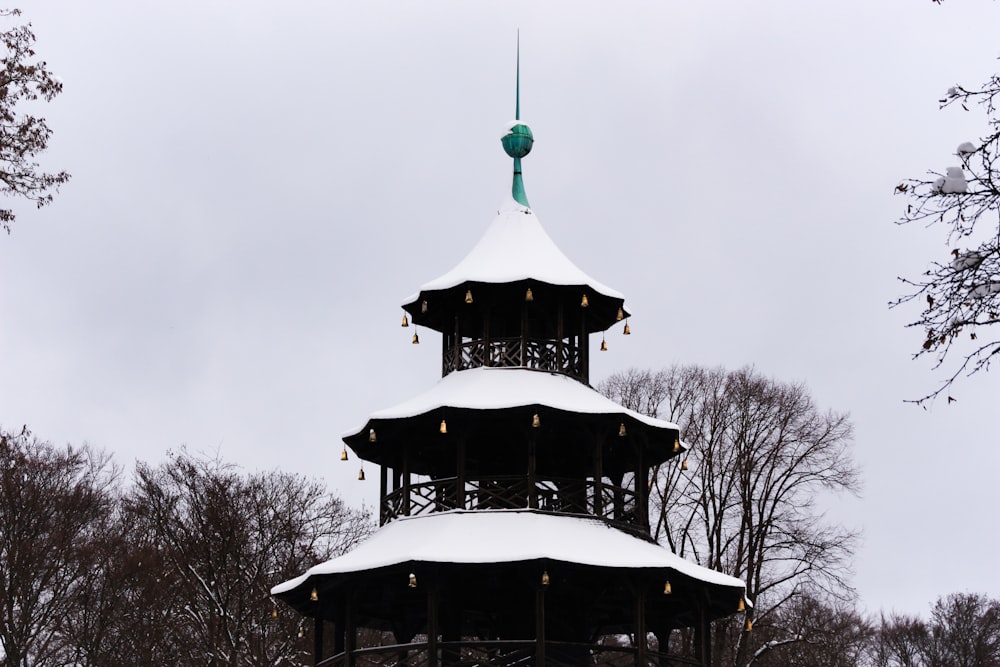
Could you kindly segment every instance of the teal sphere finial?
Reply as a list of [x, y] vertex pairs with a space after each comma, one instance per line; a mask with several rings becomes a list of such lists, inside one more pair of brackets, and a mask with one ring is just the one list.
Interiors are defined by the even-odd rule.
[[517, 123], [510, 128], [507, 134], [502, 137], [502, 144], [507, 155], [513, 158], [524, 158], [530, 151], [533, 144], [533, 136], [529, 127], [522, 123]]

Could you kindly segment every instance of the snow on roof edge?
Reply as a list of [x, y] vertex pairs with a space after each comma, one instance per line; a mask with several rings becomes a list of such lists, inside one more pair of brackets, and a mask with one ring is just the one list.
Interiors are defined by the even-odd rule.
[[458, 510], [396, 519], [383, 527], [352, 551], [314, 566], [301, 575], [274, 586], [270, 592], [275, 595], [293, 590], [313, 576], [367, 571], [412, 562], [432, 562], [482, 564], [527, 561], [545, 559], [592, 566], [637, 569], [668, 568], [703, 582], [728, 587], [745, 587], [744, 582], [734, 577], [687, 561], [661, 545], [646, 541], [617, 529], [596, 518], [554, 515], [524, 509], [518, 510]]

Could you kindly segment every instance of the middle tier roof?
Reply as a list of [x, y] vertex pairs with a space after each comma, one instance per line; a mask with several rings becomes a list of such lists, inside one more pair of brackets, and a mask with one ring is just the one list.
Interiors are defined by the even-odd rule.
[[422, 442], [432, 443], [440, 440], [439, 421], [447, 420], [450, 434], [455, 435], [464, 426], [476, 429], [482, 440], [502, 426], [530, 427], [534, 413], [540, 414], [543, 435], [564, 440], [579, 439], [584, 430], [601, 439], [635, 439], [650, 456], [649, 463], [654, 465], [677, 453], [678, 426], [673, 423], [647, 416], [619, 405], [589, 386], [562, 374], [516, 367], [484, 367], [453, 372], [440, 380], [430, 389], [397, 405], [373, 413], [364, 426], [345, 435], [343, 439], [364, 459], [385, 464], [398, 446], [417, 446]]

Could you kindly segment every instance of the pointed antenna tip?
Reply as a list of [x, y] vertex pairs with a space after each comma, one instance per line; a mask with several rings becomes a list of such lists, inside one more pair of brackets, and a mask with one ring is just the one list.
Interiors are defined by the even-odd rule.
[[516, 61], [516, 97], [515, 116], [515, 120], [520, 120], [520, 114], [519, 110], [520, 106], [519, 101], [519, 90], [520, 86], [519, 82], [520, 78], [519, 73], [519, 29], [518, 27], [517, 36]]

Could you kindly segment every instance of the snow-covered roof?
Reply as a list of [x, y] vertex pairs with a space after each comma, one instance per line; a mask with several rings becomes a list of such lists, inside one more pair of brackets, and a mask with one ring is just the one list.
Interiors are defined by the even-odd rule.
[[[468, 282], [507, 283], [528, 279], [560, 286], [587, 285], [593, 291], [611, 298], [624, 299], [623, 295], [591, 278], [568, 259], [550, 238], [531, 209], [521, 205], [510, 198], [502, 207], [476, 246], [452, 270], [422, 286], [421, 292], [446, 290]], [[412, 295], [404, 301], [404, 305], [414, 302], [418, 295]]]
[[[647, 416], [621, 406], [587, 385], [562, 374], [516, 367], [482, 367], [451, 372], [429, 390], [397, 405], [373, 413], [369, 419], [403, 419], [425, 414], [444, 407], [481, 410], [497, 410], [536, 405], [579, 414], [614, 414], [626, 416], [655, 428], [666, 429], [679, 429], [676, 424]], [[354, 429], [344, 437], [358, 433], [360, 429]]]
[[351, 552], [315, 566], [299, 577], [279, 584], [272, 589], [272, 594], [280, 594], [293, 590], [308, 580], [310, 576], [364, 571], [411, 562], [459, 563], [478, 564], [527, 561], [543, 559], [601, 567], [628, 568], [670, 568], [682, 574], [713, 585], [744, 588], [741, 580], [687, 561], [659, 545], [651, 543], [610, 527], [601, 520], [539, 513], [528, 510], [460, 511], [455, 511], [398, 519], [388, 524]]

